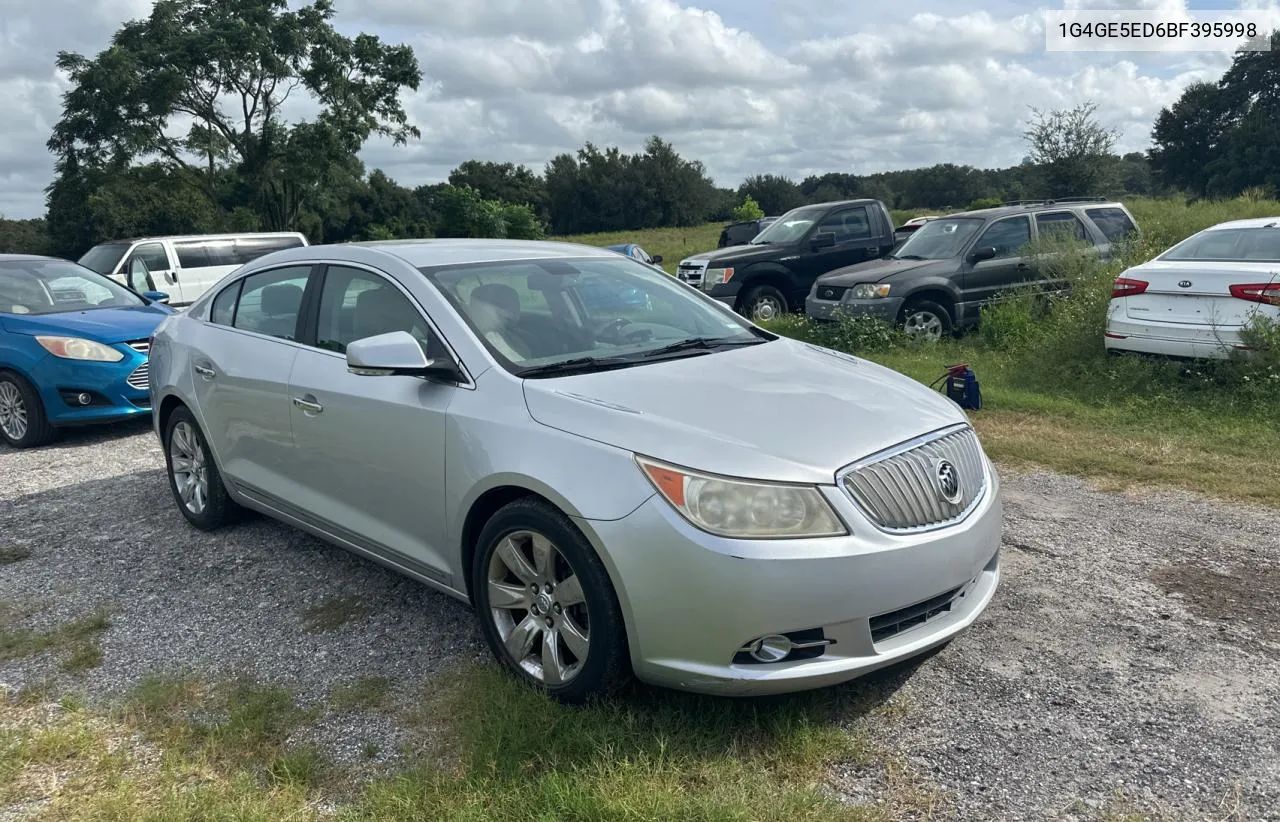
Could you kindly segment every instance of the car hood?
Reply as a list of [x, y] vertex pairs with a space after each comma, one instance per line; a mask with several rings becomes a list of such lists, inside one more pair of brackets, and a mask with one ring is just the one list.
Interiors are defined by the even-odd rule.
[[728, 476], [817, 484], [833, 482], [837, 470], [860, 458], [922, 434], [966, 420], [959, 408], [940, 394], [899, 373], [850, 356], [784, 338], [764, 344], [626, 369], [551, 379], [524, 380], [524, 395], [531, 416], [541, 424], [685, 467]]
[[775, 259], [792, 246], [771, 244], [763, 245], [752, 245], [748, 244], [727, 247], [705, 252], [701, 252], [691, 255], [684, 259], [695, 260], [708, 260], [719, 263], [730, 264], [744, 264], [755, 261]]
[[818, 279], [824, 285], [848, 286], [856, 283], [869, 282], [878, 282], [912, 272], [919, 274], [943, 274], [955, 272], [957, 263], [954, 259], [927, 260], [881, 258], [833, 270]]
[[143, 306], [120, 308], [109, 308], [40, 315], [6, 315], [0, 321], [7, 332], [19, 334], [75, 336], [107, 344], [117, 343], [148, 338], [162, 320], [173, 313], [173, 309], [156, 304]]

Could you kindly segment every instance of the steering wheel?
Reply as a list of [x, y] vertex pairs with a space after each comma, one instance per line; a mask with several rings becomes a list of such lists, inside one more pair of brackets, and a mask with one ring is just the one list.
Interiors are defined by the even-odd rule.
[[618, 317], [606, 322], [596, 329], [595, 335], [598, 340], [617, 345], [645, 342], [653, 337], [653, 332], [647, 329], [639, 329], [626, 334], [622, 331], [626, 326], [634, 324], [631, 320], [624, 317]]

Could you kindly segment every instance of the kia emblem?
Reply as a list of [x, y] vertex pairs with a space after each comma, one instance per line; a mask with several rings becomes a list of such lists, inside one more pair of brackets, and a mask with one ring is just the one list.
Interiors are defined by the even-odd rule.
[[1188, 280], [1183, 280], [1178, 283], [1179, 287], [1184, 288], [1188, 288], [1193, 285], [1192, 281]]

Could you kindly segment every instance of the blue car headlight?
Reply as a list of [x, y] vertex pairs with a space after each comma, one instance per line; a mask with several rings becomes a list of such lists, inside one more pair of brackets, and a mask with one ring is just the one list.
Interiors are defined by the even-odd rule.
[[41, 335], [34, 338], [47, 351], [57, 357], [74, 360], [113, 363], [121, 361], [125, 355], [119, 350], [97, 342], [76, 337], [50, 336]]

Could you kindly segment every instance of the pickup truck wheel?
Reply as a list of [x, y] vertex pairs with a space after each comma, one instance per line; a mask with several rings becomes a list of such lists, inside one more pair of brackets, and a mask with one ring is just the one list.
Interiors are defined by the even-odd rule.
[[953, 324], [950, 313], [946, 308], [934, 302], [926, 300], [911, 300], [903, 307], [899, 319], [900, 324], [907, 335], [918, 340], [934, 342], [951, 333]]
[[743, 298], [739, 309], [742, 314], [753, 321], [760, 322], [774, 320], [786, 314], [789, 308], [785, 295], [778, 289], [772, 286], [765, 285], [750, 288]]

